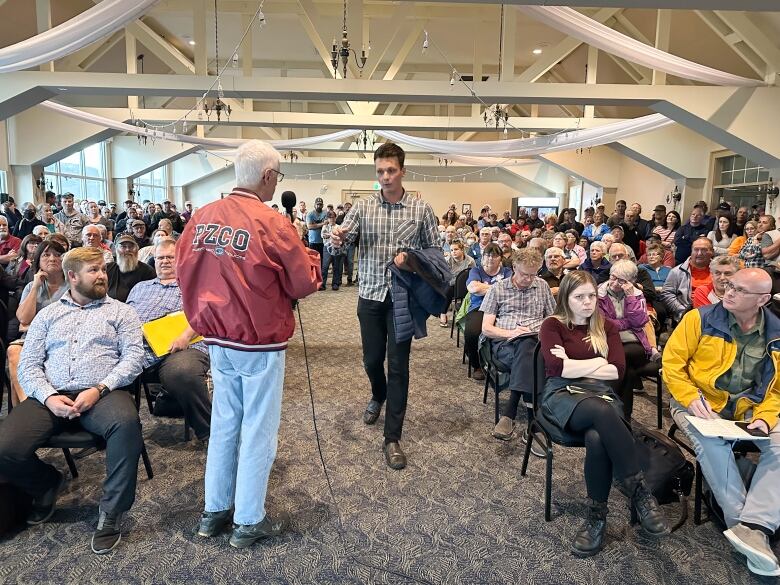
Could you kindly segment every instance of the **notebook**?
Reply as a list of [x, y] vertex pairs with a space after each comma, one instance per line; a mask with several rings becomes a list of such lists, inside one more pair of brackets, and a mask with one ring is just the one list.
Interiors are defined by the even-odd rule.
[[[169, 349], [174, 340], [180, 336], [189, 325], [185, 315], [182, 311], [177, 311], [143, 324], [142, 327], [143, 334], [147, 342], [157, 357], [163, 357], [169, 353]], [[203, 336], [197, 336], [190, 341], [190, 345], [199, 341], [203, 340]]]
[[746, 441], [767, 440], [771, 438], [759, 429], [746, 429], [747, 423], [728, 420], [720, 418], [712, 419], [705, 419], [689, 415], [685, 417], [693, 427], [705, 437], [715, 437], [727, 440], [742, 440]]

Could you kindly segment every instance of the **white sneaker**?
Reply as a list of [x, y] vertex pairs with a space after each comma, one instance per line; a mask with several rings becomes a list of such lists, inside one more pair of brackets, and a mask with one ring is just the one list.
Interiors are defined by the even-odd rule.
[[747, 557], [748, 568], [754, 573], [761, 575], [780, 575], [780, 565], [769, 544], [767, 536], [760, 530], [752, 529], [740, 523], [724, 531], [724, 535], [736, 550]]

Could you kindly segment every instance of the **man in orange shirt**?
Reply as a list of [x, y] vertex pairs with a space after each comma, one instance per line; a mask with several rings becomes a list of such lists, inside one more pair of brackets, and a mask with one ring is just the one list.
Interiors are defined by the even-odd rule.
[[712, 277], [709, 267], [714, 254], [713, 242], [705, 237], [699, 237], [693, 243], [690, 257], [681, 264], [671, 270], [663, 287], [660, 296], [670, 315], [677, 323], [686, 312], [692, 308], [692, 297], [697, 287], [711, 285]]
[[695, 289], [692, 298], [693, 308], [698, 308], [720, 302], [724, 297], [727, 283], [739, 269], [739, 261], [736, 257], [728, 256], [719, 256], [712, 259], [710, 266], [711, 281], [709, 285], [701, 286]]

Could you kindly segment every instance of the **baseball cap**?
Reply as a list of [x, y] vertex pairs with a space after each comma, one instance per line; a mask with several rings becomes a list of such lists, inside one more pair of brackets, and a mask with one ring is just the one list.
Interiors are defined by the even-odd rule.
[[666, 207], [662, 205], [656, 205], [653, 210], [654, 211], [666, 211]]
[[317, 197], [315, 200], [315, 204], [319, 202], [319, 203], [323, 203], [323, 199], [321, 197]]
[[115, 246], [119, 246], [123, 243], [127, 243], [128, 242], [134, 244], [137, 248], [138, 244], [132, 235], [126, 234], [121, 234], [115, 241]]
[[612, 229], [613, 232], [617, 230], [624, 232], [623, 228], [619, 225], [615, 225]]
[[131, 225], [133, 227], [140, 226], [144, 226], [146, 225], [144, 221], [139, 219], [137, 219], [133, 221]]

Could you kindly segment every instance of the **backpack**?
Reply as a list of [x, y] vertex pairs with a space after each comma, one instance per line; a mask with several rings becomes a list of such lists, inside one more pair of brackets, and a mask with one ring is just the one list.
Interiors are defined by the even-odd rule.
[[688, 513], [687, 496], [690, 495], [695, 472], [693, 464], [687, 460], [679, 446], [662, 432], [644, 427], [634, 422], [632, 431], [634, 436], [639, 464], [644, 473], [645, 480], [660, 505], [677, 502], [681, 505], [679, 519], [672, 527], [672, 531], [676, 530], [686, 522]]

